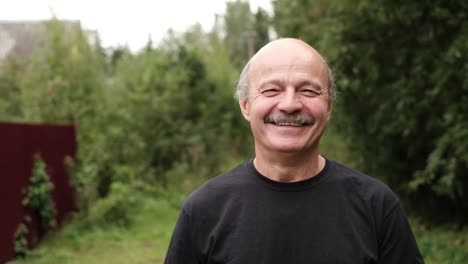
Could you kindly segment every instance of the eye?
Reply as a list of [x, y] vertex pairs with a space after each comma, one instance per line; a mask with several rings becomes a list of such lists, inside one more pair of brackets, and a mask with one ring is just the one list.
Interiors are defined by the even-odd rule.
[[322, 91], [318, 89], [317, 89], [307, 86], [308, 87], [303, 87], [299, 90], [303, 95], [311, 97], [317, 96], [322, 94]]
[[262, 89], [261, 92], [263, 95], [269, 97], [277, 95], [280, 93], [280, 89], [276, 87], [267, 87], [269, 88]]

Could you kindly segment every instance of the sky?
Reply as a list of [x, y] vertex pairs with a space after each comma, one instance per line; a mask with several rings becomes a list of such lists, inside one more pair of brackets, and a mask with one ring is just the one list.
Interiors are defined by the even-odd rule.
[[[104, 47], [114, 47], [120, 45], [126, 45], [135, 51], [141, 49], [147, 42], [150, 35], [156, 43], [163, 38], [168, 29], [171, 28], [177, 31], [181, 31], [198, 22], [206, 30], [210, 30], [214, 22], [214, 14], [222, 14], [225, 9], [225, 3], [230, 0], [109, 0], [18, 0], [10, 1], [0, 0], [0, 21], [31, 21], [51, 18], [53, 13], [58, 19], [75, 20], [80, 20], [82, 27], [89, 30], [97, 30]], [[271, 12], [271, 0], [249, 0], [252, 11], [256, 11], [259, 6]]]

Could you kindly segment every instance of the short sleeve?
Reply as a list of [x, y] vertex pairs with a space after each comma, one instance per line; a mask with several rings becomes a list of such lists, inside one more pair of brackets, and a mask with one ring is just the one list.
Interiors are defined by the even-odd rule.
[[412, 231], [405, 214], [399, 203], [396, 203], [386, 215], [383, 221], [379, 242], [379, 264], [392, 264], [396, 263], [403, 264], [414, 264], [425, 263], [419, 250]]
[[190, 215], [183, 209], [182, 209], [175, 227], [166, 255], [164, 263], [167, 264], [194, 263], [199, 263], [195, 254], [193, 242], [192, 230], [191, 226]]

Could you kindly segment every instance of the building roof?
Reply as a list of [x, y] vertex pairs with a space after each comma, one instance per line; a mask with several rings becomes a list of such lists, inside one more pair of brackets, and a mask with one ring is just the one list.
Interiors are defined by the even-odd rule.
[[3, 61], [10, 57], [16, 57], [27, 58], [31, 56], [36, 48], [38, 48], [40, 43], [40, 36], [44, 34], [45, 28], [44, 24], [39, 21], [11, 22], [10, 21], [6, 22], [2, 21], [0, 24], [0, 61]]
[[[0, 64], [10, 58], [17, 58], [26, 59], [31, 57], [36, 49], [40, 46], [42, 41], [45, 36], [46, 28], [44, 21], [0, 21]], [[79, 28], [79, 21], [61, 21], [65, 26], [65, 32], [71, 32], [72, 28], [78, 26]]]

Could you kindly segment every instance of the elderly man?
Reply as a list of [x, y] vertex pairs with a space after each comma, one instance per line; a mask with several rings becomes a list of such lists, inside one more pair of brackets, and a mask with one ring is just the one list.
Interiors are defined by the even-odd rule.
[[206, 263], [256, 264], [343, 263], [424, 263], [407, 220], [396, 197], [389, 188], [379, 181], [327, 159], [319, 154], [319, 141], [331, 115], [335, 93], [333, 79], [328, 65], [318, 52], [307, 44], [297, 39], [280, 39], [267, 44], [248, 63], [243, 70], [236, 94], [244, 117], [250, 124], [255, 142], [255, 158], [211, 180], [193, 192], [184, 205], [175, 228], [164, 263], [173, 264]]

